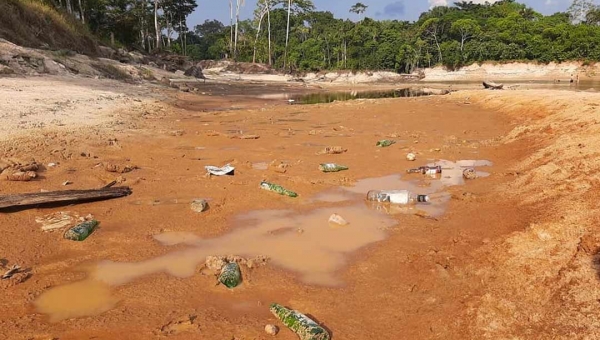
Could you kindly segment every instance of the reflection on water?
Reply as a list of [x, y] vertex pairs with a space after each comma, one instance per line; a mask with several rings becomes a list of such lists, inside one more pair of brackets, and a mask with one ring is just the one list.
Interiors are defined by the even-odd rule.
[[343, 101], [359, 99], [395, 98], [406, 97], [417, 97], [426, 95], [419, 91], [415, 91], [414, 89], [407, 88], [403, 89], [399, 89], [382, 91], [356, 91], [334, 92], [322, 92], [290, 96], [290, 99], [294, 101], [295, 104], [306, 104], [329, 103], [336, 101]]

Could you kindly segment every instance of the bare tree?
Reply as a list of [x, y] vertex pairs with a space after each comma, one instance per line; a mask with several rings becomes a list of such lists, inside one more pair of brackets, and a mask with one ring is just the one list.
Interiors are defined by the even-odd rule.
[[240, 8], [245, 5], [245, 0], [236, 0], [236, 12], [235, 27], [234, 48], [234, 60], [237, 60], [238, 51], [237, 48], [238, 36], [239, 26], [239, 22]]
[[156, 44], [155, 48], [160, 48], [161, 36], [161, 30], [159, 25], [158, 16], [158, 4], [159, 0], [154, 0], [154, 20], [155, 26], [156, 40]]

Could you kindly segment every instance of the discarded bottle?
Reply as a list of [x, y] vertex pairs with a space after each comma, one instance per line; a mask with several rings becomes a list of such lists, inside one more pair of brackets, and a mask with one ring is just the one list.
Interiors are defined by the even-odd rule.
[[396, 143], [396, 141], [392, 140], [381, 140], [376, 143], [377, 148], [378, 147], [388, 147]]
[[64, 239], [67, 239], [75, 241], [81, 241], [85, 240], [88, 236], [92, 234], [95, 229], [99, 224], [99, 222], [95, 220], [89, 220], [91, 221], [86, 221], [79, 224], [67, 230], [63, 235]]
[[293, 331], [299, 336], [300, 340], [330, 340], [330, 335], [323, 327], [319, 326], [316, 322], [300, 312], [286, 308], [278, 304], [274, 303], [270, 305], [270, 310], [274, 315], [280, 319], [282, 323]]
[[440, 166], [421, 166], [417, 168], [408, 169], [406, 173], [418, 173], [431, 175], [436, 174], [442, 173], [442, 167]]
[[419, 195], [412, 193], [407, 190], [372, 190], [367, 193], [367, 201], [388, 202], [394, 204], [402, 204], [404, 205], [418, 203], [416, 202], [423, 203], [429, 201], [429, 195]]
[[286, 189], [279, 185], [271, 183], [264, 181], [262, 181], [260, 185], [262, 189], [278, 193], [278, 194], [287, 196], [292, 197], [297, 197], [298, 195], [294, 192]]
[[241, 283], [242, 279], [240, 270], [239, 265], [235, 262], [228, 263], [222, 268], [221, 273], [218, 279], [224, 285], [229, 288], [235, 288]]
[[340, 165], [333, 163], [324, 163], [319, 165], [319, 170], [323, 172], [336, 172], [344, 170], [348, 170], [348, 167], [346, 166]]

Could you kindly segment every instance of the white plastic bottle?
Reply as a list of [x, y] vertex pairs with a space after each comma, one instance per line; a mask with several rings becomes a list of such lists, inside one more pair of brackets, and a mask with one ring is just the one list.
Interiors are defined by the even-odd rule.
[[367, 193], [367, 201], [388, 202], [392, 204], [400, 204], [404, 205], [429, 202], [429, 195], [420, 195], [412, 193], [407, 190], [372, 190]]

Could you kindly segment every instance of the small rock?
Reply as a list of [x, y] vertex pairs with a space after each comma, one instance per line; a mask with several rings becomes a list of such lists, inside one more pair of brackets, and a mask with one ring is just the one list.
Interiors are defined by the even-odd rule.
[[58, 165], [55, 163], [49, 163], [47, 166], [50, 168], [56, 167]]
[[415, 161], [416, 159], [416, 155], [413, 153], [408, 153], [406, 157], [407, 160], [410, 161]]
[[68, 181], [63, 182], [62, 185], [65, 186], [72, 184], [72, 182], [71, 182], [67, 180]]
[[279, 330], [280, 329], [276, 326], [271, 324], [269, 324], [265, 326], [265, 332], [270, 335], [274, 336], [278, 334]]
[[476, 171], [472, 168], [468, 168], [463, 171], [463, 177], [470, 180], [472, 179], [476, 179], [477, 177]]
[[216, 271], [220, 271], [226, 263], [225, 258], [226, 257], [216, 256], [207, 256], [206, 258], [205, 265], [208, 269]]
[[204, 199], [196, 199], [192, 201], [191, 205], [191, 209], [196, 212], [199, 213], [203, 212], [208, 208], [208, 204], [206, 200]]

